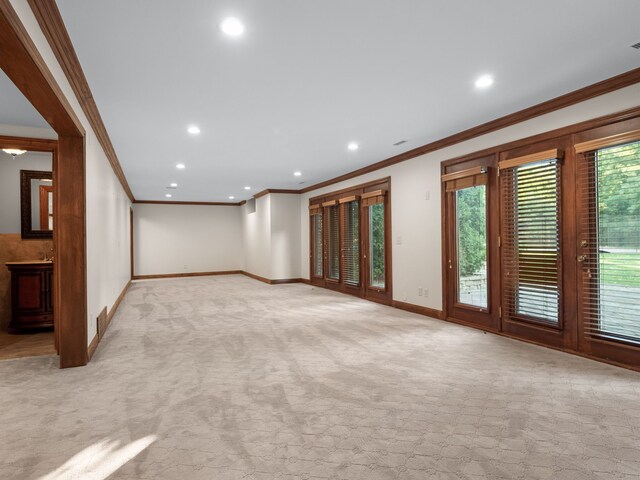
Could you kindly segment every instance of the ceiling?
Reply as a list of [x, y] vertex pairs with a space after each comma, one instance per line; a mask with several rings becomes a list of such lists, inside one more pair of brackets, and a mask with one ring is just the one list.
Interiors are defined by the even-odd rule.
[[[137, 199], [164, 200], [171, 181], [180, 184], [170, 200], [185, 201], [239, 201], [265, 188], [300, 188], [322, 181], [640, 66], [640, 51], [629, 47], [639, 41], [640, 1], [617, 0], [613, 9], [609, 0], [541, 0], [517, 3], [511, 0], [326, 0], [313, 2], [296, 0], [137, 0], [61, 0], [57, 2], [130, 186]], [[219, 30], [219, 23], [229, 15], [241, 19], [247, 29], [241, 38], [229, 38]], [[480, 74], [495, 75], [495, 85], [480, 91], [473, 84]], [[187, 133], [187, 126], [195, 124], [202, 130], [196, 137]], [[361, 147], [355, 152], [347, 150], [348, 142], [357, 142]], [[28, 115], [15, 121], [36, 122]], [[175, 164], [186, 163], [186, 169], [177, 171]]]

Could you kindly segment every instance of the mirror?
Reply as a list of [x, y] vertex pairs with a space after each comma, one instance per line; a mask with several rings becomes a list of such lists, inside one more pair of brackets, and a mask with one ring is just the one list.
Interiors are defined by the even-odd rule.
[[53, 224], [53, 189], [52, 172], [45, 171], [21, 170], [21, 233], [23, 239], [33, 239], [52, 238]]

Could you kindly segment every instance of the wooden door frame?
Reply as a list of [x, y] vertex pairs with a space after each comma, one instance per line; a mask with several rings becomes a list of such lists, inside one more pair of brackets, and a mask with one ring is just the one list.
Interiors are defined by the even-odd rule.
[[[22, 93], [58, 134], [58, 138], [52, 167], [54, 178], [54, 211], [57, 218], [53, 239], [55, 248], [54, 273], [54, 295], [56, 323], [58, 327], [60, 364], [61, 368], [80, 366], [87, 364], [87, 289], [86, 266], [86, 197], [85, 130], [12, 6], [9, 0], [0, 0], [0, 67]], [[42, 140], [21, 139], [32, 151]], [[13, 138], [14, 144], [19, 145], [18, 139]]]

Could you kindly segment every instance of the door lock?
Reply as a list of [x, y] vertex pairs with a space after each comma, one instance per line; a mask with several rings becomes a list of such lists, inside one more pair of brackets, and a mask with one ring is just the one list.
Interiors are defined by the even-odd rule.
[[578, 257], [578, 261], [581, 263], [585, 263], [586, 262], [588, 257], [585, 255], [581, 255]]

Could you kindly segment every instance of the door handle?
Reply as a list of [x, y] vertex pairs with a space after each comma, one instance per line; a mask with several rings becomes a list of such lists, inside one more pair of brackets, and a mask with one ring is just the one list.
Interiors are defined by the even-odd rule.
[[583, 264], [587, 261], [588, 258], [587, 255], [581, 255], [578, 257], [578, 261]]

